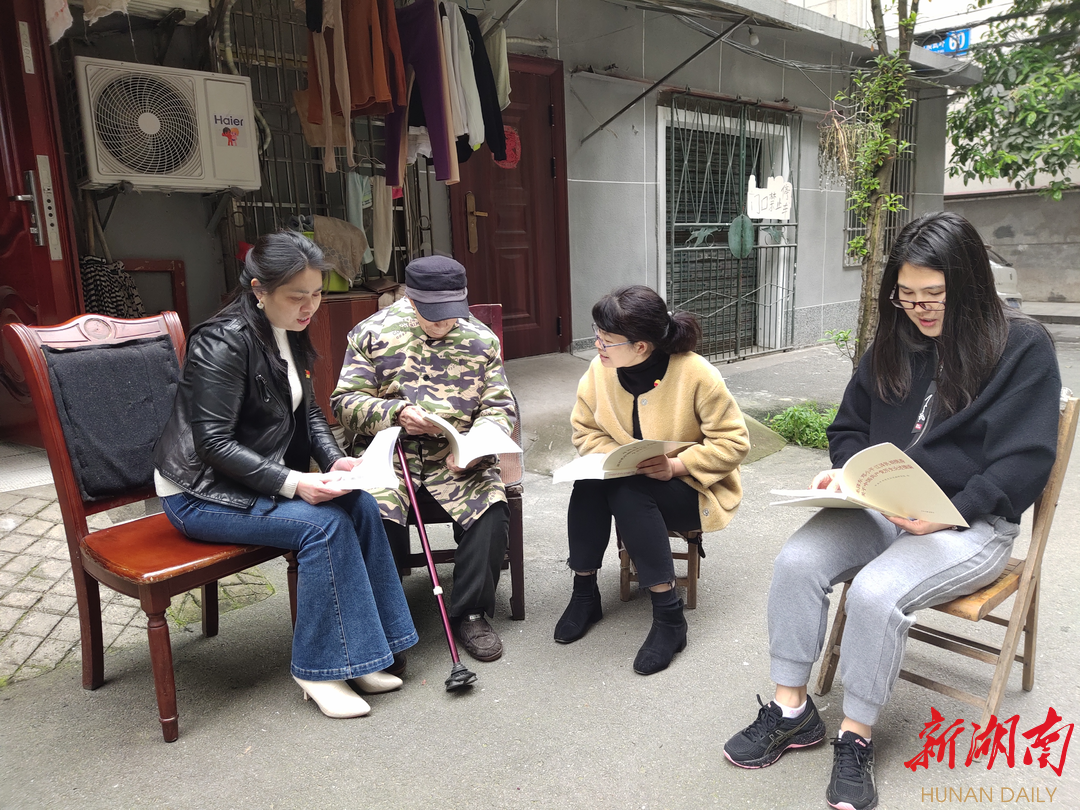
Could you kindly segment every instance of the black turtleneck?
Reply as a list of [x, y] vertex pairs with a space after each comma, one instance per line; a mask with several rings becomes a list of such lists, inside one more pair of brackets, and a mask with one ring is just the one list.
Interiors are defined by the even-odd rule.
[[670, 357], [668, 353], [655, 349], [650, 356], [643, 362], [635, 365], [616, 369], [619, 381], [623, 388], [634, 397], [632, 413], [632, 434], [635, 439], [642, 439], [638, 410], [638, 397], [655, 387], [664, 376], [667, 370]]

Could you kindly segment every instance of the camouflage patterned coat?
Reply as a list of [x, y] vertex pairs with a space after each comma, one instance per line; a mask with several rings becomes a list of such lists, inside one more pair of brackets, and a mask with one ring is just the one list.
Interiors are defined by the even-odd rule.
[[[395, 424], [399, 410], [412, 403], [436, 412], [465, 434], [479, 418], [494, 421], [508, 434], [516, 417], [514, 402], [503, 370], [498, 339], [487, 327], [474, 319], [461, 320], [444, 339], [431, 339], [424, 333], [408, 299], [400, 300], [357, 325], [350, 334], [340, 378], [330, 401], [348, 439], [356, 439], [356, 448], [365, 448], [374, 434]], [[401, 434], [414, 486], [424, 485], [453, 518], [466, 530], [491, 504], [507, 500], [497, 466], [481, 462], [466, 474], [455, 474], [444, 465], [450, 446], [441, 436], [414, 437]], [[407, 514], [407, 493], [403, 482], [396, 491], [382, 490], [374, 492], [384, 518], [404, 525]]]

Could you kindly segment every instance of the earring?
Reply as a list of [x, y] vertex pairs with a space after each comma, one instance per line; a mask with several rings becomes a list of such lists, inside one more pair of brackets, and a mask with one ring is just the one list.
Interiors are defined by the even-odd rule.
[[265, 309], [265, 306], [262, 300], [259, 300], [256, 305], [258, 309], [263, 310]]

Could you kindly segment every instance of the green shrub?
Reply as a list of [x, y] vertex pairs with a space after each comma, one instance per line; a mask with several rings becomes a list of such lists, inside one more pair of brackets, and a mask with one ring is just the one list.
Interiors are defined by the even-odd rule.
[[789, 442], [802, 446], [823, 449], [828, 447], [826, 429], [833, 421], [837, 412], [837, 406], [823, 407], [813, 403], [792, 406], [768, 419], [766, 424]]

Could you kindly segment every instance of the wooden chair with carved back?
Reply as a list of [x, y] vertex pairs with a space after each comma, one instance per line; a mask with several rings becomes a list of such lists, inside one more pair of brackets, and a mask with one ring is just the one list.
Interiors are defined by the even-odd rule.
[[[524, 595], [522, 486], [523, 476], [523, 462], [521, 453], [500, 454], [499, 466], [510, 512], [508, 551], [501, 567], [510, 571], [511, 579], [511, 617], [517, 621], [525, 618]], [[470, 312], [476, 319], [490, 328], [502, 345], [503, 333], [501, 304], [476, 304], [470, 306]], [[421, 488], [418, 493], [421, 515], [425, 525], [447, 522], [447, 516], [425, 489]], [[454, 549], [432, 549], [432, 555], [436, 564], [453, 563], [455, 556]], [[425, 568], [427, 563], [423, 552], [409, 552], [408, 563], [410, 568]], [[520, 412], [510, 435], [521, 446]], [[410, 509], [410, 526], [414, 521]]]
[[[918, 622], [909, 630], [909, 638], [925, 642], [936, 647], [993, 665], [995, 669], [988, 693], [975, 694], [902, 668], [898, 677], [982, 709], [980, 727], [985, 729], [992, 714], [997, 715], [1014, 661], [1022, 664], [1022, 689], [1030, 692], [1034, 685], [1039, 595], [1043, 557], [1076, 433], [1080, 401], [1065, 390], [1059, 424], [1056, 459], [1044, 490], [1034, 505], [1031, 540], [1025, 558], [1011, 558], [1002, 574], [993, 582], [974, 593], [933, 607], [937, 611], [973, 622], [985, 621], [1006, 628], [1000, 648], [979, 639]], [[831, 631], [827, 640], [816, 689], [818, 695], [827, 694], [831, 689], [839, 659], [846, 616], [846, 597], [851, 580], [845, 582]], [[1008, 619], [991, 613], [1011, 596], [1015, 596]], [[1017, 655], [1021, 634], [1024, 641], [1023, 653]]]
[[[52, 327], [6, 324], [3, 334], [15, 351], [31, 392], [61, 508], [75, 584], [80, 625], [83, 688], [93, 690], [104, 684], [104, 654], [99, 584], [138, 600], [147, 617], [150, 657], [164, 741], [176, 741], [179, 729], [170, 635], [165, 615], [173, 596], [201, 587], [203, 632], [208, 638], [218, 633], [218, 580], [282, 555], [282, 550], [259, 546], [204, 543], [186, 538], [160, 513], [97, 530], [88, 528], [88, 516], [155, 497], [151, 451], [170, 413], [184, 353], [183, 329], [175, 312], [165, 312], [153, 317], [129, 320], [89, 314]], [[296, 564], [290, 557], [288, 577], [292, 611], [295, 620]]]

